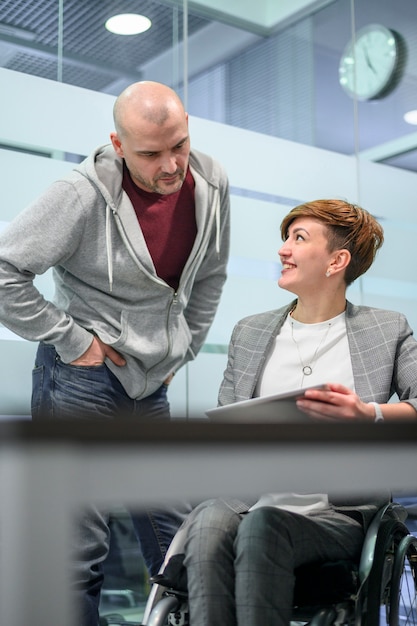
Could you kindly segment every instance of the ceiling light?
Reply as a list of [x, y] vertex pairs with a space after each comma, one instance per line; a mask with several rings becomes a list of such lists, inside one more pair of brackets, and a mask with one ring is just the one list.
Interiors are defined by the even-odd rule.
[[108, 19], [105, 24], [106, 29], [113, 33], [123, 35], [133, 35], [145, 32], [151, 27], [152, 23], [150, 19], [145, 16], [137, 14], [119, 14]]
[[404, 120], [408, 123], [413, 125], [417, 125], [417, 110], [411, 110], [404, 114]]
[[28, 41], [32, 41], [36, 39], [36, 33], [33, 32], [26, 29], [2, 23], [0, 23], [0, 35], [11, 37], [15, 37], [19, 39], [27, 40]]

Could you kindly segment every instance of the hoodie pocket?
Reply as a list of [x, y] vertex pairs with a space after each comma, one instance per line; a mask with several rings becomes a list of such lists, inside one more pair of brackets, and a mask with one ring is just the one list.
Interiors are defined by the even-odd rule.
[[187, 323], [182, 313], [171, 317], [164, 323], [160, 312], [142, 314], [131, 311], [123, 311], [121, 320], [122, 328], [119, 338], [108, 344], [122, 353], [127, 354], [142, 362], [145, 369], [149, 369], [168, 357], [177, 361], [182, 360], [188, 350], [191, 340], [191, 333]]

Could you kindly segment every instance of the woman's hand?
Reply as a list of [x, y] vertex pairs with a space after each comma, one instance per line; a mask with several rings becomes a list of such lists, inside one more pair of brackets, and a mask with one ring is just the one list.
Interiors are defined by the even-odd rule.
[[357, 394], [350, 389], [338, 383], [327, 383], [323, 389], [310, 389], [306, 391], [303, 397], [297, 400], [297, 407], [312, 418], [319, 421], [361, 420], [362, 421], [374, 421], [375, 417], [375, 410], [373, 406], [361, 401]]

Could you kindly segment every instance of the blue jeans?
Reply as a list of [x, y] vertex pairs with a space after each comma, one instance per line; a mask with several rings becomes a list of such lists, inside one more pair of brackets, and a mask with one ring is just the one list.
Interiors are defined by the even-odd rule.
[[405, 523], [409, 530], [411, 534], [417, 535], [417, 496], [409, 496], [399, 495], [397, 496], [394, 492], [393, 496], [393, 500], [403, 506], [407, 510], [408, 516], [405, 521]]
[[167, 385], [164, 384], [152, 394], [140, 400], [130, 398], [117, 378], [105, 364], [94, 366], [76, 366], [63, 363], [52, 346], [40, 342], [32, 375], [32, 418], [77, 419], [112, 419], [119, 417], [143, 421], [170, 420], [170, 410], [167, 398]]
[[[171, 417], [167, 397], [167, 385], [163, 384], [155, 393], [141, 400], [130, 399], [119, 381], [105, 365], [87, 367], [67, 365], [61, 361], [53, 346], [41, 343], [38, 348], [33, 375], [32, 402], [32, 419], [114, 419], [118, 417], [143, 421], [150, 420], [168, 421]], [[74, 529], [74, 585], [80, 613], [79, 626], [98, 626], [98, 611], [101, 587], [103, 581], [102, 564], [108, 554], [110, 542], [107, 513], [92, 506], [80, 514]], [[151, 577], [159, 571], [170, 543], [177, 530], [192, 508], [189, 504], [179, 503], [169, 510], [145, 508], [131, 514], [133, 525], [148, 570]]]

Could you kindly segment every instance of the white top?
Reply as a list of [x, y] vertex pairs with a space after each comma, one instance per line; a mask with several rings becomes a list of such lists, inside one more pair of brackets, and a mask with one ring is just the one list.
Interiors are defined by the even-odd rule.
[[268, 494], [263, 494], [255, 504], [249, 509], [250, 511], [265, 506], [270, 506], [305, 515], [312, 512], [325, 510], [330, 508], [327, 494], [304, 494], [286, 493], [276, 494], [270, 493]]
[[[265, 366], [255, 391], [255, 396], [261, 396], [290, 391], [296, 389], [331, 382], [338, 382], [354, 390], [354, 379], [346, 330], [345, 311], [337, 316], [327, 321], [314, 324], [305, 324], [297, 321], [288, 315], [279, 334], [276, 338], [272, 349], [266, 360]], [[309, 376], [303, 373], [303, 366], [311, 367], [312, 372]]]
[[[338, 382], [354, 390], [354, 380], [346, 329], [345, 311], [330, 320], [314, 324], [305, 324], [297, 321], [288, 315], [268, 357], [262, 374], [255, 391], [255, 396], [262, 396], [329, 382]], [[327, 494], [306, 494], [284, 493], [282, 494], [263, 494], [250, 510], [266, 506], [270, 506], [305, 515], [330, 508]], [[311, 371], [310, 375], [305, 373]]]

